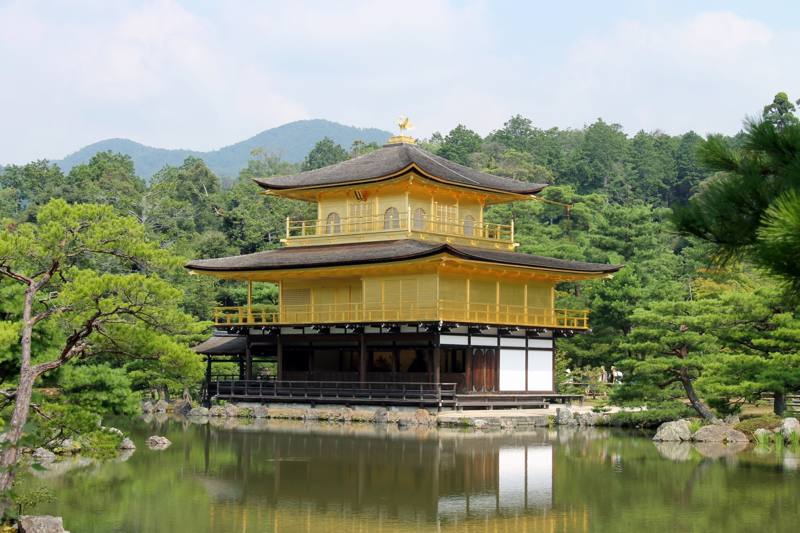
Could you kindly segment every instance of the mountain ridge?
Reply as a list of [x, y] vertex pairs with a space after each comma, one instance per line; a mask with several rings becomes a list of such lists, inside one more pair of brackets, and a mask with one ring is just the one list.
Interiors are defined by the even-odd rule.
[[284, 160], [294, 163], [300, 162], [320, 139], [328, 136], [347, 150], [357, 140], [382, 144], [391, 136], [390, 132], [376, 128], [360, 128], [322, 119], [306, 119], [292, 122], [265, 130], [241, 141], [214, 150], [202, 151], [187, 149], [168, 149], [149, 146], [126, 138], [109, 138], [87, 145], [59, 160], [54, 161], [66, 173], [74, 166], [87, 162], [98, 152], [110, 150], [128, 155], [133, 159], [137, 174], [146, 180], [166, 165], [179, 165], [189, 156], [201, 158], [211, 170], [222, 177], [235, 177], [241, 169], [246, 167], [252, 150], [260, 149], [280, 155]]

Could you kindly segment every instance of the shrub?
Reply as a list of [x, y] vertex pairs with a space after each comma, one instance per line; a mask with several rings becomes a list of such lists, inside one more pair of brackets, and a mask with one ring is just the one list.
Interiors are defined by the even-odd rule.
[[781, 425], [781, 418], [775, 415], [770, 414], [746, 419], [735, 425], [735, 429], [736, 429], [746, 434], [752, 438], [756, 430], [761, 428], [771, 430]]
[[108, 459], [116, 456], [118, 452], [118, 447], [122, 440], [121, 436], [115, 433], [101, 430], [96, 430], [82, 436], [80, 440], [83, 448], [83, 453], [88, 456], [99, 459]]
[[623, 427], [654, 428], [665, 422], [672, 421], [690, 416], [694, 413], [688, 408], [684, 406], [672, 407], [656, 408], [640, 411], [622, 411], [612, 414], [610, 421], [611, 425]]

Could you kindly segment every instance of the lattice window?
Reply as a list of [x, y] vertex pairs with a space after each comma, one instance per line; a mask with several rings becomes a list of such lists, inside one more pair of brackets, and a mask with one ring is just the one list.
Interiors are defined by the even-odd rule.
[[473, 236], [475, 229], [475, 219], [472, 215], [468, 215], [464, 217], [463, 224], [463, 234], [466, 236]]
[[340, 215], [336, 212], [332, 212], [328, 214], [326, 221], [325, 232], [327, 234], [336, 234], [341, 233], [341, 220]]
[[424, 209], [420, 208], [416, 208], [413, 213], [413, 217], [412, 224], [414, 230], [424, 230], [426, 225], [426, 214]]
[[393, 229], [399, 229], [400, 225], [399, 213], [396, 207], [390, 207], [385, 211], [384, 216], [384, 230]]

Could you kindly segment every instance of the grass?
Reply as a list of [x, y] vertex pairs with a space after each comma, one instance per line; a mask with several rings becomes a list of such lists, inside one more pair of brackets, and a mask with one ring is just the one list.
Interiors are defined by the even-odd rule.
[[770, 445], [773, 439], [773, 434], [759, 434], [755, 436], [756, 444], [759, 446], [763, 446], [765, 447]]
[[690, 430], [693, 434], [699, 430], [704, 424], [702, 420], [698, 418], [694, 418], [689, 420], [689, 426]]
[[774, 414], [766, 414], [759, 416], [753, 417], [742, 420], [739, 424], [736, 424], [735, 428], [749, 436], [748, 437], [753, 438], [754, 434], [757, 429], [766, 429], [771, 431], [775, 428], [781, 426], [782, 419]]

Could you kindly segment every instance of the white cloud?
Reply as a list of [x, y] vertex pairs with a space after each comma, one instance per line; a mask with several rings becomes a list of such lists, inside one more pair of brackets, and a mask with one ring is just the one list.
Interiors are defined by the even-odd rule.
[[800, 51], [797, 41], [771, 30], [762, 23], [727, 12], [706, 12], [682, 21], [646, 24], [636, 21], [621, 22], [610, 32], [581, 40], [573, 46], [565, 64], [554, 81], [561, 93], [554, 106], [561, 114], [561, 119], [577, 125], [600, 116], [622, 123], [629, 131], [658, 128], [674, 133], [695, 129], [702, 133], [712, 131], [736, 132], [746, 114], [756, 113], [779, 90], [791, 90], [798, 86], [800, 74], [786, 70]]
[[[175, 0], [50, 2], [12, 1], [0, 4], [0, 99], [3, 103], [0, 133], [0, 162], [23, 162], [40, 157], [60, 157], [81, 146], [106, 137], [121, 136], [156, 146], [207, 149], [222, 146], [291, 120], [317, 116], [355, 125], [391, 128], [397, 115], [409, 114], [417, 125], [416, 136], [449, 130], [459, 122], [486, 134], [516, 112], [529, 116], [540, 126], [578, 127], [599, 117], [622, 123], [628, 131], [658, 129], [736, 132], [745, 113], [754, 113], [779, 90], [794, 91], [800, 84], [800, 72], [792, 68], [800, 48], [798, 35], [725, 11], [645, 21], [633, 17], [571, 33], [564, 14], [559, 18], [538, 9], [527, 33], [508, 35], [494, 3], [437, 0], [309, 2], [259, 2], [244, 0], [199, 5]], [[542, 29], [555, 23], [565, 41], [554, 49]]]

